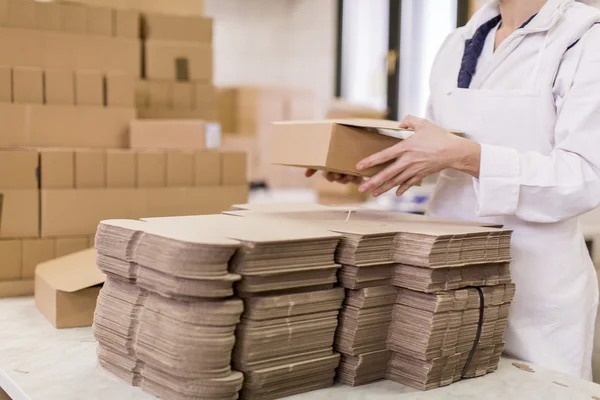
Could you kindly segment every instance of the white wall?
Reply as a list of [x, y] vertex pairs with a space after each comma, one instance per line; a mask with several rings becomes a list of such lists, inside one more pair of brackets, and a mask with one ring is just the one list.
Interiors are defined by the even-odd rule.
[[214, 18], [215, 85], [271, 85], [302, 88], [316, 91], [320, 113], [324, 114], [326, 108], [334, 93], [335, 67], [336, 25], [336, 0], [205, 0], [205, 14]]

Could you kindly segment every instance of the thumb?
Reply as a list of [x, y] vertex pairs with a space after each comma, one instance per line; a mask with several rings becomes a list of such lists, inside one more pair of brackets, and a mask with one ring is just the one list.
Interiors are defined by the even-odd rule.
[[400, 124], [400, 128], [405, 129], [409, 129], [415, 131], [420, 128], [423, 124], [424, 120], [420, 118], [411, 115], [407, 115], [401, 122]]

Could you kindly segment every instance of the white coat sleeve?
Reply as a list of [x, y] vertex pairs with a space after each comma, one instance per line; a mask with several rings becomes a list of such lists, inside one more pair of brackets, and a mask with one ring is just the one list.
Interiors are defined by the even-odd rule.
[[582, 39], [578, 46], [583, 46], [578, 55], [579, 63], [570, 88], [566, 93], [560, 108], [555, 129], [555, 147], [549, 155], [532, 152], [521, 153], [511, 148], [491, 145], [481, 145], [480, 177], [474, 181], [480, 216], [491, 216], [514, 215], [525, 221], [544, 223], [557, 222], [577, 216], [593, 209], [600, 204], [600, 25], [596, 25]]

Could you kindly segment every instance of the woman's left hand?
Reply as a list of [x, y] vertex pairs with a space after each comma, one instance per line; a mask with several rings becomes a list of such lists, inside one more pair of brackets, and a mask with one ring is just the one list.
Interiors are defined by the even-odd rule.
[[389, 148], [373, 155], [359, 162], [357, 166], [357, 170], [362, 170], [394, 160], [388, 167], [371, 178], [359, 188], [361, 192], [372, 191], [373, 196], [378, 196], [395, 187], [399, 187], [396, 192], [397, 197], [401, 195], [411, 187], [419, 184], [426, 177], [448, 168], [454, 168], [478, 177], [479, 173], [480, 145], [470, 140], [459, 137], [440, 127], [426, 120], [411, 116], [407, 116], [400, 124], [401, 128], [414, 130], [415, 132], [412, 136]]

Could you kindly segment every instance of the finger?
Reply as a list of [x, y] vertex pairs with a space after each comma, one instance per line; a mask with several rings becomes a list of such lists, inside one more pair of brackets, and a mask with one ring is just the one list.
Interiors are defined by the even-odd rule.
[[305, 177], [309, 178], [313, 176], [316, 172], [316, 170], [312, 169], [307, 169], [305, 172]]
[[404, 147], [402, 142], [399, 143], [380, 152], [374, 154], [362, 160], [357, 164], [357, 168], [359, 171], [378, 165], [380, 165], [394, 159], [398, 158], [404, 151]]
[[373, 190], [373, 196], [377, 197], [377, 196], [388, 191], [394, 187], [400, 186], [411, 179], [417, 175], [418, 169], [414, 167], [410, 168], [410, 167], [404, 170], [396, 176], [389, 181], [385, 183], [381, 186]]
[[324, 172], [324, 177], [330, 182], [334, 182], [339, 179], [339, 174], [334, 173], [330, 172]]
[[343, 175], [339, 182], [343, 184], [347, 184], [351, 182], [354, 178], [354, 176], [347, 175]]
[[358, 176], [355, 176], [354, 178], [353, 176], [352, 183], [359, 185], [364, 181], [363, 177]]
[[397, 177], [396, 177], [391, 180], [387, 182], [373, 190], [372, 195], [373, 197], [377, 197], [387, 192], [393, 188], [398, 186], [399, 182]]
[[407, 190], [414, 186], [420, 185], [422, 181], [421, 179], [417, 177], [413, 177], [404, 183], [398, 188], [396, 192], [396, 196], [400, 196], [404, 194]]
[[422, 126], [425, 120], [422, 119], [411, 115], [407, 115], [401, 122], [400, 124], [400, 128], [404, 129], [408, 129], [415, 130]]
[[374, 189], [389, 181], [393, 178], [398, 175], [403, 171], [405, 167], [404, 163], [399, 160], [397, 162], [393, 163], [386, 168], [385, 169], [369, 179], [364, 183], [360, 186], [359, 191], [364, 192]]

